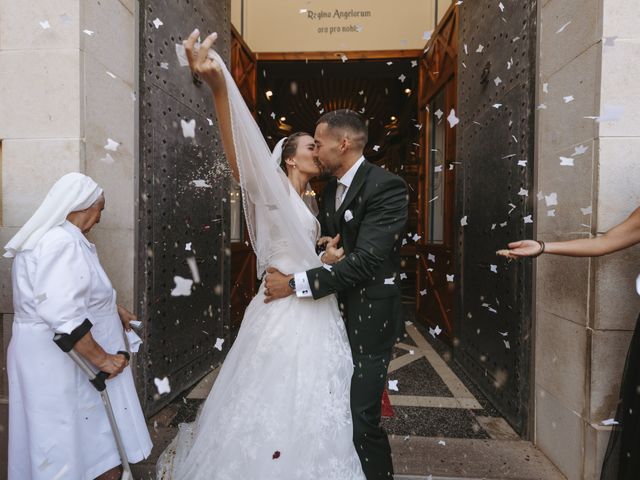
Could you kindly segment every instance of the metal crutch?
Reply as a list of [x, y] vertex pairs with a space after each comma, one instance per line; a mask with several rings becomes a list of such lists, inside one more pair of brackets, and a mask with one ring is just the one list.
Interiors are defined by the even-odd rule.
[[[104, 371], [95, 372], [88, 362], [73, 349], [73, 343], [69, 342], [66, 334], [55, 334], [53, 341], [66, 353], [67, 353], [83, 372], [88, 376], [89, 380], [100, 394], [103, 403], [106, 411], [120, 457], [123, 470], [121, 480], [133, 480], [132, 474], [122, 440], [115, 418], [110, 400], [106, 388], [106, 380], [110, 375]], [[116, 352], [123, 355], [129, 362], [130, 356], [129, 352], [123, 351]]]

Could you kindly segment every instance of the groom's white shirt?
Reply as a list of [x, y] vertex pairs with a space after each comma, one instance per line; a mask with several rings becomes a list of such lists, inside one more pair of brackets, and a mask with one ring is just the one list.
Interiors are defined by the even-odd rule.
[[[361, 156], [347, 172], [342, 177], [338, 179], [338, 183], [343, 184], [345, 188], [340, 199], [341, 204], [345, 199], [350, 186], [359, 168], [365, 160], [365, 156]], [[295, 274], [296, 293], [297, 297], [311, 297], [312, 295], [310, 288], [308, 277], [306, 272], [300, 272]], [[325, 252], [321, 252], [319, 256], [321, 260], [323, 253]]]

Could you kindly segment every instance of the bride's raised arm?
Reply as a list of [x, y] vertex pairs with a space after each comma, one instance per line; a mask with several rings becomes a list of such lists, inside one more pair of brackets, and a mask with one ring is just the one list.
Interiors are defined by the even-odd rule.
[[191, 71], [199, 76], [204, 82], [208, 84], [213, 94], [216, 114], [222, 139], [223, 147], [231, 169], [233, 177], [239, 182], [239, 173], [235, 148], [233, 138], [230, 107], [227, 88], [224, 73], [220, 64], [208, 55], [209, 49], [212, 48], [217, 38], [217, 33], [210, 34], [202, 43], [199, 49], [196, 49], [196, 42], [200, 34], [199, 30], [195, 29], [184, 43], [185, 51]]

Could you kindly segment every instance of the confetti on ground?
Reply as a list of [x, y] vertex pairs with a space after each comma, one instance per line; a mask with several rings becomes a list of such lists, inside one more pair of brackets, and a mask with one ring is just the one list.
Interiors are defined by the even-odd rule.
[[434, 338], [441, 334], [442, 330], [438, 325], [434, 328], [429, 328], [429, 332], [432, 336]]
[[195, 134], [196, 120], [194, 119], [189, 120], [188, 122], [183, 119], [181, 119], [181, 124], [183, 135], [186, 138], [195, 138]]
[[398, 380], [388, 380], [388, 389], [394, 391], [399, 391], [398, 386]]
[[175, 288], [171, 292], [171, 296], [191, 296], [191, 288], [194, 283], [192, 279], [186, 279], [182, 277], [178, 276], [174, 276]]
[[121, 144], [110, 138], [107, 139], [107, 144], [103, 147], [105, 150], [114, 151], [114, 152], [117, 151], [118, 147]]
[[163, 379], [155, 378], [154, 379], [154, 383], [157, 389], [159, 394], [161, 395], [165, 393], [170, 393], [171, 390], [168, 377], [164, 377]]

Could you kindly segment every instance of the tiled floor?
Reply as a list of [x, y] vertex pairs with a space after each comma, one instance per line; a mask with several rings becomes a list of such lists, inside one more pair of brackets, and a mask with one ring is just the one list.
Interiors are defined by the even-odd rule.
[[[407, 327], [408, 337], [394, 348], [393, 358], [390, 364], [388, 379], [397, 380], [398, 391], [389, 391], [390, 401], [394, 411], [393, 417], [383, 419], [382, 424], [390, 435], [397, 480], [428, 480], [465, 479], [560, 480], [564, 478], [546, 458], [529, 442], [520, 440], [518, 436], [451, 359], [449, 348], [437, 339], [430, 336], [427, 328], [408, 322]], [[173, 437], [178, 423], [193, 421], [199, 408], [211, 389], [217, 375], [216, 369], [205, 377], [183, 397], [179, 398], [149, 421], [155, 447], [151, 458], [135, 467], [136, 479], [152, 479], [156, 457]]]

